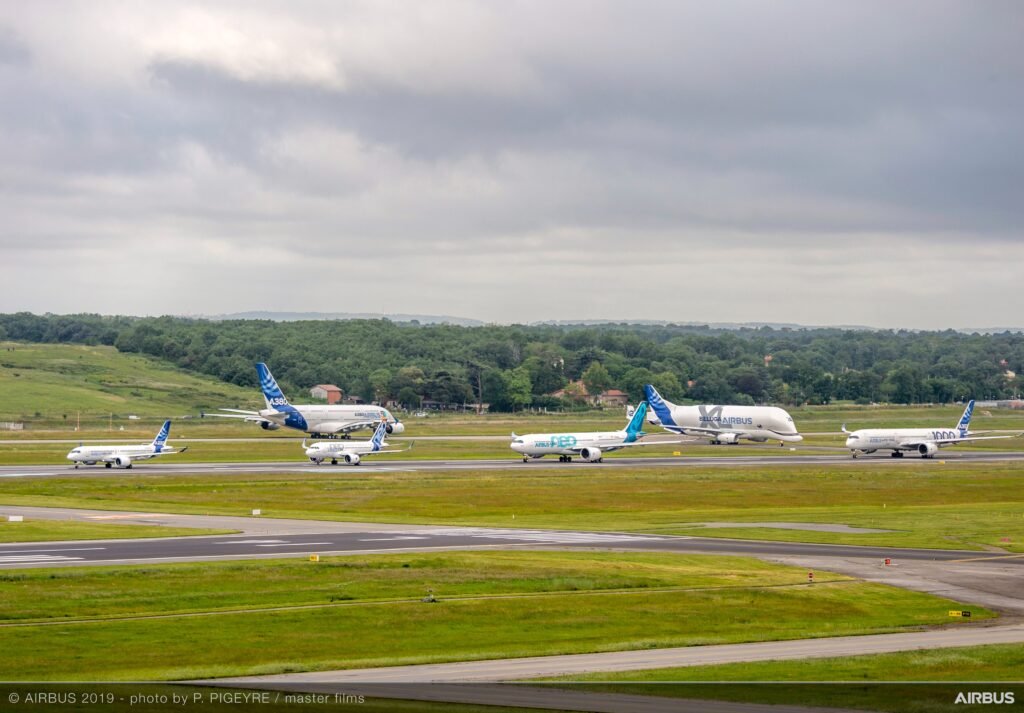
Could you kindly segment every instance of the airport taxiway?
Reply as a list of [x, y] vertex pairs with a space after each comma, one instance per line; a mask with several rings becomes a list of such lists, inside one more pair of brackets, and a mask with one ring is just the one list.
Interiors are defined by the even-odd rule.
[[100, 466], [83, 466], [76, 468], [69, 464], [49, 465], [16, 465], [0, 466], [0, 478], [94, 477], [135, 475], [274, 474], [290, 473], [319, 474], [329, 477], [333, 474], [352, 475], [361, 473], [506, 470], [528, 473], [540, 469], [579, 473], [595, 468], [678, 467], [682, 468], [724, 466], [762, 467], [769, 466], [893, 464], [911, 467], [915, 464], [1024, 462], [1024, 451], [979, 451], [944, 452], [940, 457], [925, 459], [917, 457], [892, 458], [886, 455], [862, 456], [854, 460], [847, 454], [813, 454], [801, 455], [790, 452], [712, 456], [606, 457], [601, 463], [588, 463], [578, 459], [570, 463], [562, 463], [552, 457], [524, 462], [520, 458], [488, 459], [427, 460], [376, 458], [355, 466], [322, 464], [318, 466], [306, 460], [237, 462], [195, 462], [139, 461], [131, 471]]

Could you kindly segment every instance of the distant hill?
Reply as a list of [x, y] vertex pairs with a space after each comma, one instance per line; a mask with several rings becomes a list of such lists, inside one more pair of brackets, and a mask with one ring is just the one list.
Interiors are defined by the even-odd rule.
[[204, 375], [189, 373], [160, 360], [146, 356], [120, 353], [114, 347], [58, 344], [32, 344], [0, 342], [0, 420], [44, 419], [73, 421], [78, 411], [84, 416], [112, 413], [123, 418], [131, 414], [146, 418], [178, 417], [223, 407], [262, 405], [258, 391], [239, 387]]
[[329, 320], [387, 319], [393, 322], [417, 322], [421, 324], [447, 324], [470, 327], [475, 326], [481, 326], [487, 323], [480, 320], [459, 317], [440, 315], [397, 314], [375, 313], [339, 313], [249, 311], [245, 312], [215, 315], [200, 315], [201, 318], [219, 321], [232, 320], [310, 321]]

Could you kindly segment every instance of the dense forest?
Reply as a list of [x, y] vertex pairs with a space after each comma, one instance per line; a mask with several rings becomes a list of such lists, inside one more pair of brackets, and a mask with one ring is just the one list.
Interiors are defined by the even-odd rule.
[[[1006, 398], [1020, 393], [1024, 371], [1024, 334], [1004, 333], [991, 335], [936, 332], [766, 328], [730, 329], [670, 325], [522, 326], [463, 327], [374, 320], [276, 322], [267, 320], [214, 321], [172, 317], [148, 318], [17, 313], [0, 315], [0, 339], [47, 343], [108, 344], [123, 352], [142, 353], [243, 386], [256, 386], [255, 361], [266, 361], [286, 392], [298, 397], [313, 384], [332, 383], [367, 400], [395, 400], [410, 408], [427, 400], [440, 403], [490, 403], [492, 410], [515, 410], [527, 407], [572, 408], [584, 402], [571, 383], [581, 381], [591, 394], [617, 387], [638, 401], [644, 383], [654, 383], [669, 399], [708, 402], [801, 404], [837, 401], [915, 403]], [[569, 395], [557, 399], [549, 394], [569, 385]]]

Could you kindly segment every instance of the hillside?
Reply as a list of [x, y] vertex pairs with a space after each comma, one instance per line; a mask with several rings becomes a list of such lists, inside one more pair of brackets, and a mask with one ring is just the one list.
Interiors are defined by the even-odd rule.
[[199, 375], [193, 375], [152, 357], [120, 353], [114, 347], [55, 344], [32, 344], [0, 342], [0, 420], [64, 421], [72, 422], [80, 410], [82, 417], [113, 413], [117, 417], [132, 414], [147, 418], [176, 417], [225, 406], [257, 406], [259, 401], [258, 392]]

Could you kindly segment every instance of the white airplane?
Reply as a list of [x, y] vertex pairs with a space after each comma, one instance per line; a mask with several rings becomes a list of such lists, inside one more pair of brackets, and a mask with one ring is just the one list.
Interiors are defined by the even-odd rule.
[[846, 445], [851, 451], [852, 457], [857, 458], [860, 453], [870, 454], [878, 450], [891, 450], [891, 457], [903, 457], [903, 451], [917, 451], [923, 459], [932, 457], [940, 448], [964, 442], [1017, 437], [1022, 434], [991, 436], [975, 435], [968, 430], [976, 401], [971, 400], [967, 405], [959, 422], [953, 429], [939, 428], [862, 429], [853, 432], [846, 430], [846, 424], [842, 425], [841, 431], [847, 435]]
[[538, 459], [548, 455], [558, 455], [561, 462], [571, 462], [573, 456], [578, 456], [587, 462], [601, 462], [604, 453], [627, 447], [645, 445], [662, 445], [668, 443], [678, 443], [682, 441], [639, 442], [646, 434], [641, 431], [648, 404], [643, 401], [630, 415], [630, 419], [624, 430], [609, 432], [592, 432], [557, 434], [536, 434], [518, 435], [512, 432], [510, 448], [523, 456], [523, 463], [532, 458]]
[[793, 419], [784, 409], [776, 407], [717, 405], [680, 406], [663, 399], [653, 385], [648, 384], [644, 387], [652, 412], [648, 422], [661, 426], [671, 432], [691, 436], [709, 437], [712, 444], [737, 444], [740, 439], [762, 442], [773, 440], [783, 442], [801, 442], [803, 438], [796, 429]]
[[129, 445], [79, 446], [69, 452], [66, 457], [74, 463], [77, 469], [81, 464], [92, 465], [102, 462], [107, 468], [116, 467], [129, 469], [133, 467], [133, 461], [151, 459], [159, 456], [182, 453], [186, 451], [187, 447], [177, 450], [166, 447], [166, 441], [170, 431], [171, 420], [166, 420], [152, 443], [146, 444]]
[[329, 460], [333, 466], [340, 460], [349, 465], [359, 465], [363, 457], [371, 454], [401, 452], [409, 449], [391, 450], [383, 450], [389, 445], [383, 440], [387, 429], [388, 422], [382, 418], [371, 439], [367, 441], [335, 441], [317, 442], [307, 446], [304, 439], [303, 446], [306, 455], [314, 464], [319, 465], [325, 460]]
[[217, 414], [211, 413], [202, 416], [234, 418], [256, 423], [266, 430], [277, 430], [282, 427], [305, 431], [315, 438], [330, 437], [340, 434], [347, 439], [350, 432], [375, 427], [383, 418], [387, 423], [386, 430], [388, 434], [402, 434], [405, 429], [404, 425], [385, 408], [377, 406], [351, 405], [290, 405], [267, 366], [263, 363], [257, 363], [256, 368], [267, 408], [257, 411], [225, 408], [219, 409], [230, 413]]

